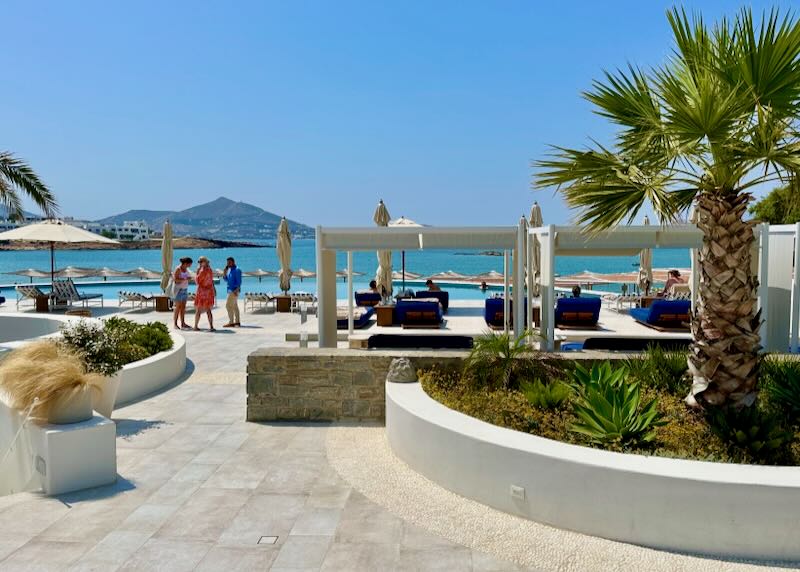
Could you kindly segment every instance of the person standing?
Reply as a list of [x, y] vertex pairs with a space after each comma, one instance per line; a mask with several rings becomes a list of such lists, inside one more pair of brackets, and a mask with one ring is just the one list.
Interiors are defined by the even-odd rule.
[[239, 297], [242, 281], [242, 275], [241, 270], [237, 267], [233, 257], [228, 257], [226, 266], [221, 277], [227, 282], [227, 291], [226, 308], [228, 315], [228, 323], [223, 327], [240, 327], [240, 315], [238, 303], [238, 295]]
[[[188, 329], [189, 327], [186, 323], [185, 318], [186, 306], [188, 298], [188, 293], [189, 281], [191, 277], [189, 268], [193, 261], [188, 257], [184, 257], [180, 259], [180, 265], [173, 271], [174, 293], [175, 291], [173, 300], [174, 304], [173, 319], [175, 329]], [[180, 319], [180, 327], [178, 322]]]
[[197, 289], [195, 297], [195, 321], [194, 330], [199, 331], [199, 322], [201, 314], [205, 313], [208, 319], [210, 327], [210, 331], [216, 331], [213, 324], [213, 316], [211, 310], [215, 301], [215, 292], [213, 271], [210, 266], [209, 259], [203, 255], [198, 258], [198, 269], [195, 278]]

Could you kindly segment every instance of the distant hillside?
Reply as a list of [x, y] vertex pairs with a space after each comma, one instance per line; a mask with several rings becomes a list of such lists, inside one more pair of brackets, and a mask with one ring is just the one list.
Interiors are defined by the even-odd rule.
[[[8, 218], [8, 208], [3, 205], [0, 205], [0, 220]], [[37, 215], [33, 213], [27, 211], [23, 211], [24, 216], [27, 220], [27, 218], [37, 218], [42, 215]]]
[[[174, 235], [200, 236], [218, 239], [252, 239], [257, 238], [274, 239], [282, 217], [247, 203], [233, 201], [223, 196], [213, 201], [180, 211], [131, 210], [124, 213], [101, 219], [101, 223], [119, 223], [132, 220], [145, 220], [154, 230], [160, 230], [167, 219], [172, 222]], [[314, 232], [312, 228], [296, 221], [288, 220], [290, 229], [295, 236], [312, 237]]]

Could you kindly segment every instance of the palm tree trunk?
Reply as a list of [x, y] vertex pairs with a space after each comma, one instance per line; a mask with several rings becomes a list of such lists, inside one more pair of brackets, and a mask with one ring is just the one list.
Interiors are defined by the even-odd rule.
[[751, 195], [744, 193], [727, 196], [717, 196], [700, 192], [696, 202], [697, 225], [703, 233], [703, 243], [699, 256], [701, 274], [698, 301], [692, 322], [694, 341], [689, 359], [689, 368], [694, 378], [691, 392], [687, 399], [689, 405], [742, 407], [753, 405], [757, 394], [760, 342], [760, 313], [757, 309], [757, 280], [752, 269], [752, 249], [755, 240], [752, 221], [743, 220]]

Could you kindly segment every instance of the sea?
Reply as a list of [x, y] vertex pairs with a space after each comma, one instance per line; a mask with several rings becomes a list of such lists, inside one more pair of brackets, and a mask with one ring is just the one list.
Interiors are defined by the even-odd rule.
[[[493, 270], [503, 273], [503, 257], [467, 250], [416, 250], [405, 252], [405, 267], [407, 271], [425, 276], [449, 270], [468, 275], [475, 275]], [[108, 267], [119, 270], [129, 270], [140, 266], [160, 272], [161, 264], [160, 249], [149, 250], [56, 250], [56, 269], [68, 266], [96, 268]], [[175, 261], [184, 256], [192, 257], [195, 262], [201, 254], [210, 257], [212, 268], [223, 268], [227, 256], [233, 256], [243, 271], [260, 269], [278, 271], [279, 264], [274, 246], [260, 248], [176, 249], [174, 255]], [[13, 284], [31, 284], [31, 279], [10, 274], [16, 270], [32, 268], [50, 272], [50, 250], [26, 251], [0, 251], [0, 294], [11, 300], [15, 298]], [[602, 273], [638, 271], [638, 256], [611, 256], [593, 257], [556, 257], [556, 273], [562, 276], [587, 270]], [[103, 293], [106, 298], [114, 298], [122, 290], [151, 294], [159, 292], [159, 286], [151, 281], [109, 278], [105, 282], [100, 278], [75, 279], [81, 291]], [[293, 241], [291, 268], [315, 271], [316, 250], [314, 239], [298, 239]], [[689, 268], [691, 255], [687, 249], [654, 249], [653, 254], [653, 268]], [[364, 275], [354, 277], [354, 289], [365, 288], [373, 277], [378, 266], [375, 252], [355, 252], [354, 257], [354, 270]], [[278, 292], [277, 278], [244, 277], [243, 292]], [[481, 299], [487, 296], [475, 285], [446, 285], [454, 299]], [[292, 291], [316, 292], [316, 280], [293, 278]], [[337, 297], [347, 298], [346, 282], [340, 278], [337, 287]], [[393, 269], [401, 271], [401, 252], [393, 252]], [[346, 269], [346, 253], [340, 252], [337, 259], [337, 269]], [[621, 290], [621, 285], [603, 285], [601, 290], [614, 292]], [[46, 285], [50, 280], [33, 278], [32, 283]], [[419, 288], [421, 283], [408, 281], [406, 287]]]

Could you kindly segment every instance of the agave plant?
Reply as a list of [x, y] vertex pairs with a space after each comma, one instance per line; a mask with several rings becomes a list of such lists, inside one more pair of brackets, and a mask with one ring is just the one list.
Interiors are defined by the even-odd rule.
[[543, 409], [553, 409], [559, 407], [568, 399], [572, 392], [571, 388], [567, 385], [559, 381], [554, 381], [545, 385], [541, 380], [537, 379], [532, 382], [526, 381], [521, 383], [520, 390], [531, 404], [536, 407]]
[[656, 398], [642, 405], [640, 388], [638, 383], [626, 381], [627, 369], [623, 367], [611, 368], [610, 363], [606, 362], [600, 365], [595, 364], [590, 371], [580, 366], [574, 373], [573, 386], [578, 388], [578, 396], [573, 403], [573, 410], [578, 420], [572, 427], [573, 431], [587, 436], [594, 443], [626, 445], [640, 445], [652, 441], [655, 436], [655, 428], [666, 423], [658, 411]]
[[757, 393], [761, 323], [756, 296], [757, 282], [751, 271], [755, 222], [744, 219], [753, 188], [766, 183], [796, 184], [800, 174], [800, 23], [792, 14], [782, 17], [777, 9], [755, 21], [750, 8], [742, 8], [734, 19], [723, 19], [710, 28], [700, 15], [692, 18], [678, 8], [667, 12], [675, 43], [672, 57], [665, 63], [650, 70], [634, 67], [607, 73], [584, 95], [600, 114], [619, 127], [614, 143], [605, 147], [595, 142], [586, 149], [555, 147], [551, 157], [537, 162], [536, 187], [557, 187], [569, 205], [579, 211], [578, 221], [595, 233], [633, 220], [645, 204], [649, 204], [664, 224], [678, 220], [692, 205], [703, 240], [699, 253], [700, 264], [699, 299], [692, 325], [694, 341], [689, 359], [694, 384], [687, 399], [690, 405], [743, 407], [754, 404]]
[[750, 407], [739, 410], [732, 408], [718, 408], [708, 413], [709, 423], [713, 431], [732, 448], [746, 451], [758, 460], [768, 460], [780, 454], [785, 446], [793, 439], [793, 435], [782, 428], [777, 418], [763, 411], [757, 407]]

